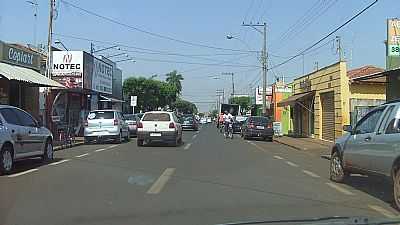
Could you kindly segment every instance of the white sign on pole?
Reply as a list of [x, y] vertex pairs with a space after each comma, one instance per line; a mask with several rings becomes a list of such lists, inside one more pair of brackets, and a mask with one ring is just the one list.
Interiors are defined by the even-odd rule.
[[137, 96], [131, 96], [131, 106], [135, 107], [136, 105], [137, 107]]

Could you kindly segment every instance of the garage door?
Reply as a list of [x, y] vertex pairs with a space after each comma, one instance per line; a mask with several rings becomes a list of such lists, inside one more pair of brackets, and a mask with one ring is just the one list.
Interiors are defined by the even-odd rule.
[[322, 139], [334, 141], [335, 137], [335, 118], [334, 97], [334, 92], [328, 92], [320, 95], [321, 96], [322, 114]]

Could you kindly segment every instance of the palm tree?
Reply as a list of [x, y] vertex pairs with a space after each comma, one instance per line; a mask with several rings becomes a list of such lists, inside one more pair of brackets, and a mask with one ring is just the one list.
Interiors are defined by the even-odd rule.
[[171, 84], [175, 86], [177, 91], [178, 96], [180, 94], [182, 90], [182, 86], [181, 81], [184, 80], [183, 76], [180, 74], [175, 70], [167, 74], [166, 75], [166, 81]]

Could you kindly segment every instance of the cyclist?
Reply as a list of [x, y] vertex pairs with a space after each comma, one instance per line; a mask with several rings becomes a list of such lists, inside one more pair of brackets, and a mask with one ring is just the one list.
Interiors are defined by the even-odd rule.
[[233, 123], [233, 117], [231, 113], [229, 112], [228, 114], [228, 111], [225, 111], [225, 114], [223, 116], [224, 124], [225, 132], [227, 133], [228, 131], [229, 123]]

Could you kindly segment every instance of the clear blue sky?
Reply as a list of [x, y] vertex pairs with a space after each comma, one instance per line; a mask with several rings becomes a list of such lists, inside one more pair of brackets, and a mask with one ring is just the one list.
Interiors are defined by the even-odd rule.
[[[66, 0], [81, 7], [136, 27], [182, 40], [225, 48], [261, 50], [263, 37], [249, 27], [241, 27], [242, 22], [268, 22], [268, 47], [271, 63], [276, 64], [285, 59], [275, 56], [289, 56], [308, 46], [342, 23], [373, 0], [304, 0], [300, 1], [256, 0], [217, 0], [189, 1], [179, 0], [161, 1], [149, 0], [144, 1]], [[217, 80], [211, 79], [207, 76], [228, 72], [235, 72], [236, 92], [246, 93], [250, 91], [249, 84], [256, 87], [260, 70], [252, 67], [214, 66], [160, 62], [156, 60], [164, 60], [193, 63], [216, 64], [222, 61], [230, 61], [229, 65], [259, 65], [256, 53], [239, 55], [234, 52], [195, 47], [155, 37], [120, 26], [86, 14], [57, 0], [58, 17], [55, 22], [54, 33], [77, 36], [85, 38], [118, 43], [136, 47], [182, 54], [192, 56], [179, 56], [128, 52], [129, 56], [136, 59], [137, 63], [120, 63], [125, 78], [131, 76], [150, 76], [158, 73], [158, 79], [164, 79], [163, 74], [175, 69], [184, 74], [183, 91], [184, 98], [198, 102], [215, 101], [215, 89], [224, 88], [231, 93], [231, 83], [227, 76]], [[385, 59], [385, 50], [383, 42], [386, 37], [386, 18], [400, 17], [400, 5], [398, 0], [380, 0], [376, 5], [337, 34], [341, 36], [348, 65], [352, 68], [368, 64], [384, 67]], [[33, 28], [35, 24], [33, 18], [33, 7], [24, 0], [0, 0], [0, 40], [25, 44], [33, 42]], [[333, 63], [338, 59], [332, 44], [328, 44], [318, 50], [305, 56], [305, 72], [313, 70], [315, 60], [319, 62], [320, 67]], [[37, 42], [45, 44], [47, 39], [48, 7], [48, 0], [38, 0]], [[273, 71], [269, 71], [269, 83], [274, 81], [273, 75], [284, 76], [288, 81], [302, 74], [302, 60], [300, 58]], [[89, 51], [90, 42], [63, 37], [54, 37], [61, 40], [69, 49]], [[308, 18], [316, 18], [304, 29], [299, 22], [288, 38], [282, 40], [282, 34], [305, 14], [311, 8], [313, 13], [308, 14]], [[206, 111], [212, 106], [208, 103], [198, 103], [199, 109]], [[224, 37], [229, 33], [243, 40], [228, 40]], [[115, 50], [103, 53], [111, 55], [121, 52]], [[106, 44], [95, 43], [96, 46], [110, 46]], [[320, 12], [322, 16], [312, 16]], [[333, 5], [328, 9], [327, 4]], [[205, 55], [200, 57], [192, 55]]]

